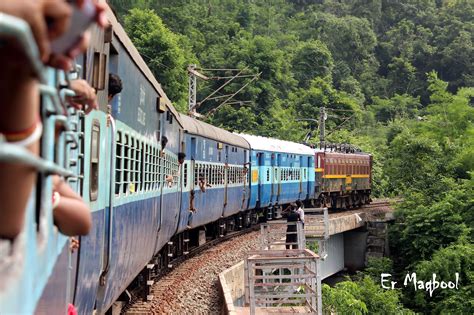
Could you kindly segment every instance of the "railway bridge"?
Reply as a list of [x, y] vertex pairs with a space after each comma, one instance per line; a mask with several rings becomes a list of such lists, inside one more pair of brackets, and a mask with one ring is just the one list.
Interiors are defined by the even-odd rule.
[[[297, 242], [299, 247], [298, 253], [291, 249], [285, 249], [288, 237], [285, 241], [286, 221], [274, 221], [262, 227], [261, 240], [261, 249], [267, 250], [252, 252], [248, 259], [232, 267], [220, 274], [220, 280], [225, 302], [225, 312], [229, 314], [253, 314], [278, 312], [283, 311], [293, 313], [309, 312], [316, 313], [321, 300], [321, 281], [330, 277], [343, 270], [354, 271], [364, 268], [369, 257], [382, 257], [388, 254], [387, 225], [393, 218], [393, 211], [388, 202], [382, 201], [359, 209], [342, 212], [327, 213], [327, 209], [305, 209], [306, 218], [304, 230], [298, 228], [298, 238]], [[287, 282], [287, 286], [295, 282], [295, 287], [304, 287], [304, 294], [292, 292], [286, 289], [282, 295], [282, 290], [276, 289], [272, 292], [269, 288], [273, 288], [272, 283], [278, 287]], [[302, 251], [305, 247], [317, 253], [313, 265], [302, 261], [310, 261], [308, 253]], [[301, 297], [303, 306], [294, 306], [290, 308], [287, 303], [274, 302], [284, 300], [290, 303]], [[263, 302], [259, 296], [268, 297], [262, 305], [272, 306], [276, 303], [278, 307], [255, 307]], [[255, 277], [254, 268], [261, 269]], [[280, 299], [273, 297], [270, 293], [276, 293]], [[270, 274], [265, 275], [265, 270], [271, 270]], [[277, 265], [281, 270], [274, 272]], [[257, 286], [249, 285], [249, 281]], [[263, 285], [265, 290], [260, 292]]]

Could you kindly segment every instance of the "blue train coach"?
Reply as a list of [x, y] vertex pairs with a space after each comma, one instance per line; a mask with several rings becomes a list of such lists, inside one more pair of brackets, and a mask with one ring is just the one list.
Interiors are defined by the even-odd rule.
[[293, 142], [244, 134], [240, 136], [248, 141], [251, 148], [250, 153], [251, 167], [250, 165], [251, 178], [249, 208], [254, 208], [267, 209], [267, 214], [269, 219], [277, 216], [283, 205], [299, 200], [308, 200], [314, 198], [314, 187], [315, 183], [314, 164], [314, 150], [307, 146]]

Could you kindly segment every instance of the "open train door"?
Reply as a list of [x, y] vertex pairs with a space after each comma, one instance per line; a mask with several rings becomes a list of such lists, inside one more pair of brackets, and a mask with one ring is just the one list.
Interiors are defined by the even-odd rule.
[[306, 194], [303, 190], [303, 177], [305, 166], [304, 168], [303, 160], [303, 156], [300, 156], [299, 159], [299, 170], [298, 174], [299, 184], [299, 191], [298, 198], [299, 200], [303, 200], [306, 199]]
[[[261, 152], [257, 153], [258, 171], [258, 189], [257, 193], [256, 206], [260, 207], [262, 203], [262, 199], [263, 193], [264, 191], [263, 186], [265, 182], [264, 177], [264, 172], [263, 172], [265, 164], [265, 153]], [[268, 169], [267, 172], [269, 172]]]
[[248, 153], [247, 149], [243, 151], [244, 157], [244, 166], [242, 175], [243, 179], [243, 189], [242, 202], [241, 209], [242, 211], [247, 209], [248, 201], [250, 197], [250, 189], [251, 179], [252, 181], [250, 174], [250, 166]]

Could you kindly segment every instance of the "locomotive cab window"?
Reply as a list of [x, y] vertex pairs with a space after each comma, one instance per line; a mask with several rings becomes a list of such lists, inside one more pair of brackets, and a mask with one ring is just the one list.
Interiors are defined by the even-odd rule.
[[92, 125], [91, 140], [91, 148], [90, 171], [90, 200], [93, 201], [97, 200], [98, 194], [99, 172], [100, 142], [100, 126], [99, 121], [95, 120]]

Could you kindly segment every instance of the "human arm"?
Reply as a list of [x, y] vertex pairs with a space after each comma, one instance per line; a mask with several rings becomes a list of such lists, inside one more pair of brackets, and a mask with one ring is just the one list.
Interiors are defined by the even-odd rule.
[[98, 109], [97, 97], [95, 90], [88, 83], [88, 82], [82, 79], [80, 79], [71, 81], [70, 85], [70, 89], [75, 92], [75, 96], [68, 98], [69, 102], [77, 109], [84, 109], [86, 114], [90, 113], [94, 109]]
[[65, 235], [71, 236], [78, 235], [87, 235], [92, 225], [92, 220], [89, 207], [85, 204], [81, 197], [74, 192], [69, 185], [62, 180], [59, 176], [53, 176], [53, 190], [57, 192], [60, 196], [59, 202], [53, 211], [54, 222], [60, 231]]

